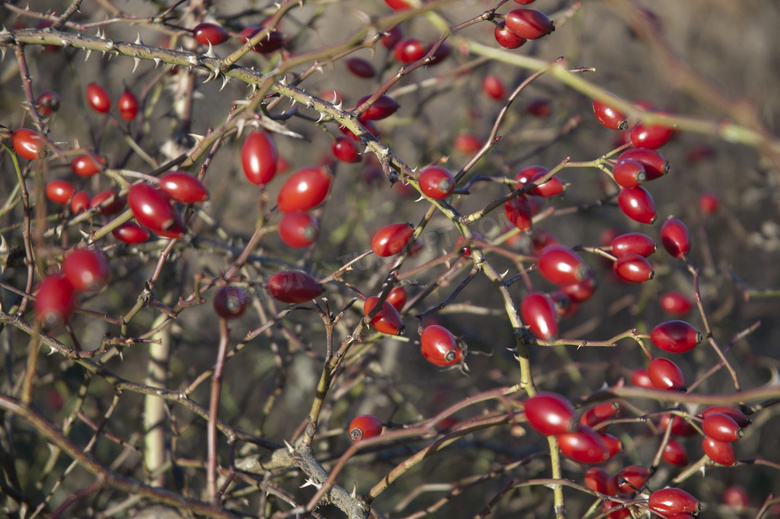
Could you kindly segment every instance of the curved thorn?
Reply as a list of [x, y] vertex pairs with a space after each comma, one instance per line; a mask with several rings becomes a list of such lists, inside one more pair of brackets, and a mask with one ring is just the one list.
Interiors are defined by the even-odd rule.
[[137, 32], [137, 37], [135, 41], [134, 40], [134, 44], [139, 45], [143, 45], [142, 38], [141, 40], [140, 32]]
[[223, 76], [223, 83], [220, 89], [221, 92], [224, 89], [230, 78], [228, 76], [224, 75]]
[[92, 49], [87, 49], [87, 51], [85, 57], [85, 63], [88, 60], [91, 55], [92, 51]]
[[132, 70], [131, 73], [135, 73], [136, 70], [141, 60], [137, 57], [135, 57], [134, 60], [134, 65]]

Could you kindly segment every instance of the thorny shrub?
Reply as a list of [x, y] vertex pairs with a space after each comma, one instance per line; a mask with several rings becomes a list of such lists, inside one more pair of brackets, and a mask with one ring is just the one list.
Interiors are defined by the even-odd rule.
[[[722, 66], [777, 20], [770, 4], [751, 19], [733, 2], [703, 3], [652, 3], [650, 10], [630, 1], [285, 0], [280, 2], [122, 1], [3, 2], [0, 182], [0, 313], [3, 365], [0, 394], [2, 515], [21, 517], [582, 517], [667, 517], [676, 513], [761, 518], [777, 512], [779, 446], [776, 432], [778, 311], [777, 214], [780, 142], [759, 118], [777, 107], [744, 101], [778, 79], [716, 69], [725, 90], [693, 68], [674, 40], [701, 41]], [[763, 59], [755, 44], [734, 61]], [[728, 38], [740, 25], [752, 38]], [[713, 38], [709, 25], [729, 28]]]

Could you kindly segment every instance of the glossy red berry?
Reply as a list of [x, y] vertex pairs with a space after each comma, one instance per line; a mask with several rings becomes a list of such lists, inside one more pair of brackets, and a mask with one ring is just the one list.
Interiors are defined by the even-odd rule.
[[244, 314], [248, 306], [249, 301], [246, 292], [240, 287], [232, 285], [226, 285], [219, 288], [214, 298], [213, 306], [217, 314], [224, 319], [232, 319], [237, 318]]
[[718, 211], [720, 204], [720, 200], [717, 194], [711, 192], [702, 193], [699, 197], [699, 207], [702, 213], [706, 215], [710, 215], [715, 213]]
[[527, 40], [517, 34], [506, 28], [504, 21], [500, 21], [498, 26], [495, 27], [494, 32], [494, 37], [497, 43], [504, 48], [513, 49], [521, 47]]
[[615, 180], [621, 187], [626, 188], [635, 187], [645, 182], [647, 178], [646, 172], [643, 164], [634, 159], [624, 159], [617, 162], [613, 169], [613, 175]]
[[502, 100], [505, 98], [506, 92], [503, 82], [498, 76], [491, 74], [487, 74], [483, 76], [482, 87], [483, 92], [493, 99], [498, 100]]
[[371, 62], [365, 59], [358, 57], [353, 57], [346, 60], [346, 65], [349, 71], [354, 75], [360, 78], [371, 78], [375, 76], [376, 72]]
[[51, 201], [58, 204], [65, 205], [69, 202], [75, 191], [74, 186], [65, 180], [57, 179], [48, 182], [46, 186], [46, 197]]
[[661, 416], [658, 426], [661, 430], [666, 430], [671, 420], [671, 434], [676, 436], [687, 437], [696, 435], [698, 432], [694, 426], [690, 424], [687, 420], [676, 414], [665, 414]]
[[542, 229], [535, 229], [531, 234], [531, 240], [530, 249], [531, 253], [537, 256], [541, 254], [544, 249], [552, 245], [556, 245], [560, 244], [559, 240], [551, 233]]
[[46, 328], [55, 328], [67, 322], [75, 309], [76, 301], [76, 293], [71, 283], [63, 276], [59, 274], [50, 274], [43, 279], [39, 286], [34, 304], [36, 316]]
[[730, 417], [742, 428], [747, 427], [751, 422], [749, 418], [741, 411], [734, 408], [723, 406], [710, 406], [702, 412], [702, 418], [705, 419], [712, 414], [718, 413], [726, 415]]
[[107, 283], [109, 275], [109, 267], [107, 257], [101, 252], [94, 249], [74, 249], [67, 253], [64, 258], [62, 265], [62, 273], [68, 280], [76, 291], [87, 292], [93, 292], [98, 291]]
[[390, 303], [400, 313], [406, 303], [408, 295], [406, 289], [402, 286], [395, 286], [389, 293], [386, 299], [388, 303]]
[[561, 285], [557, 288], [568, 296], [573, 303], [581, 303], [586, 301], [592, 297], [598, 285], [598, 283], [595, 277], [590, 277], [582, 281], [575, 283], [570, 283]]
[[743, 436], [743, 431], [734, 419], [727, 415], [722, 413], [711, 413], [702, 421], [702, 429], [706, 435], [716, 440], [724, 442], [731, 442], [735, 441]]
[[278, 194], [277, 201], [278, 209], [283, 212], [289, 212], [297, 210], [307, 211], [320, 205], [328, 195], [333, 176], [322, 167], [305, 167], [292, 174], [283, 185]]
[[523, 38], [528, 39], [538, 39], [554, 31], [554, 25], [547, 15], [539, 11], [530, 9], [515, 9], [508, 12], [505, 17], [506, 28]]
[[619, 453], [623, 450], [623, 445], [621, 440], [615, 436], [605, 432], [601, 431], [597, 431], [597, 433], [600, 437], [604, 443], [607, 448], [608, 452], [608, 459], [610, 459], [614, 456]]
[[622, 188], [618, 195], [618, 201], [620, 209], [630, 218], [640, 223], [651, 224], [656, 220], [656, 214], [654, 200], [648, 191], [641, 186], [630, 188]]
[[571, 298], [560, 290], [557, 290], [550, 293], [549, 296], [555, 307], [558, 319], [564, 319], [570, 317], [576, 311], [577, 305], [572, 302]]
[[582, 259], [578, 254], [568, 247], [561, 245], [551, 245], [543, 250], [538, 259], [538, 267], [540, 272], [544, 278], [553, 283], [560, 285], [579, 282], [591, 277], [592, 273], [591, 269]]
[[578, 430], [580, 426], [576, 418], [574, 409], [570, 401], [560, 394], [549, 392], [539, 392], [534, 396], [528, 398], [523, 404], [527, 421], [534, 430], [546, 436], [568, 433]]
[[619, 235], [612, 240], [610, 244], [611, 251], [613, 255], [619, 258], [630, 253], [638, 254], [644, 257], [651, 255], [656, 249], [656, 244], [654, 240], [643, 233], [634, 232]]
[[683, 374], [680, 368], [673, 362], [667, 359], [658, 357], [652, 360], [648, 366], [648, 374], [655, 388], [664, 390], [685, 391], [686, 388]]
[[456, 136], [453, 142], [454, 149], [462, 153], [474, 153], [482, 148], [483, 144], [476, 136], [467, 134], [462, 134]]
[[386, 226], [375, 233], [372, 242], [372, 250], [377, 256], [384, 257], [388, 257], [398, 254], [403, 251], [408, 244], [414, 233], [414, 228], [411, 224], [405, 223], [399, 223]]
[[[383, 94], [367, 109], [362, 114], [360, 117], [361, 121], [366, 120], [380, 120], [388, 117], [395, 113], [400, 106], [393, 98]], [[356, 105], [357, 108], [367, 101], [372, 96], [368, 95], [359, 99]]]
[[528, 231], [532, 228], [533, 222], [533, 210], [530, 202], [525, 195], [519, 195], [504, 203], [505, 213], [509, 222], [522, 231]]
[[396, 60], [405, 64], [409, 64], [417, 61], [423, 57], [426, 53], [425, 49], [421, 41], [415, 38], [405, 38], [398, 42], [393, 49], [393, 54]]
[[638, 254], [633, 253], [629, 253], [618, 258], [613, 265], [614, 270], [621, 280], [631, 283], [642, 283], [653, 278], [654, 274], [653, 267], [646, 258]]
[[37, 97], [35, 106], [39, 114], [43, 117], [48, 117], [53, 113], [58, 111], [60, 107], [60, 97], [56, 92], [50, 91], [44, 91]]
[[612, 476], [611, 476], [603, 469], [599, 467], [592, 467], [585, 472], [585, 483], [587, 487], [599, 493], [611, 496], [617, 496], [617, 486]]
[[[628, 130], [628, 123], [625, 114], [611, 107], [609, 104], [597, 99], [594, 99], [592, 104], [595, 117], [600, 124], [608, 129], [619, 130]], [[608, 94], [611, 96], [617, 98], [612, 94]]]
[[[565, 191], [565, 187], [559, 178], [553, 175], [549, 180], [530, 189], [527, 193], [533, 195], [544, 197], [551, 197], [561, 194]], [[517, 188], [522, 187], [528, 184], [534, 183], [549, 173], [549, 169], [542, 166], [528, 166], [516, 174], [515, 178], [518, 182]]]
[[83, 177], [89, 177], [94, 175], [103, 171], [106, 163], [104, 158], [90, 152], [76, 156], [71, 162], [71, 170], [77, 175]]
[[127, 222], [112, 231], [113, 236], [117, 239], [128, 244], [136, 244], [145, 242], [149, 237], [150, 235], [148, 231], [140, 226], [132, 222]]
[[665, 351], [673, 353], [683, 353], [689, 351], [701, 342], [703, 336], [693, 326], [686, 322], [678, 320], [673, 320], [662, 323], [654, 327], [650, 335], [651, 340], [656, 346]]
[[619, 407], [618, 402], [605, 402], [595, 405], [586, 410], [580, 417], [580, 423], [583, 425], [587, 425], [593, 427], [607, 420], [614, 418], [617, 414]]
[[[391, 335], [398, 335], [404, 332], [404, 327], [403, 322], [396, 308], [385, 300], [383, 306], [375, 315], [372, 319], [370, 325], [379, 332]], [[375, 296], [371, 296], [365, 300], [363, 309], [364, 315], [368, 316], [377, 304], [380, 299]]]
[[420, 174], [419, 179], [420, 187], [423, 193], [427, 196], [434, 199], [439, 200], [447, 198], [453, 191], [455, 187], [455, 183], [454, 178], [450, 172], [444, 168], [436, 166], [432, 166], [424, 169]]
[[462, 351], [458, 345], [456, 339], [449, 330], [439, 325], [432, 325], [425, 327], [421, 335], [421, 354], [431, 363], [438, 366], [450, 366], [462, 361]]
[[[89, 203], [89, 209], [97, 208], [95, 212], [100, 215], [112, 215], [117, 214], [124, 209], [126, 202], [125, 197], [120, 197], [117, 189], [109, 189], [96, 194]], [[110, 203], [107, 201], [111, 199]]]
[[349, 427], [349, 433], [350, 437], [353, 442], [358, 442], [364, 439], [368, 439], [379, 435], [382, 431], [383, 426], [381, 421], [376, 416], [370, 415], [361, 415], [352, 420]]
[[324, 290], [321, 284], [306, 273], [298, 271], [280, 271], [270, 277], [267, 281], [266, 286], [268, 291], [271, 296], [280, 301], [288, 304], [307, 302], [319, 296]]
[[558, 435], [557, 438], [560, 450], [563, 455], [580, 463], [587, 464], [600, 464], [609, 459], [610, 455], [608, 448], [599, 434], [591, 428], [587, 426], [582, 426], [578, 431]]
[[686, 296], [679, 292], [673, 291], [663, 293], [660, 299], [660, 307], [668, 314], [681, 317], [687, 315], [693, 307], [693, 303]]
[[[271, 53], [283, 46], [284, 36], [279, 30], [272, 29], [266, 37], [263, 38], [251, 49], [255, 52], [263, 54]], [[264, 29], [264, 27], [256, 26], [250, 26], [241, 31], [241, 43], [245, 44], [257, 34]]]
[[629, 494], [640, 491], [644, 486], [650, 476], [650, 471], [648, 467], [637, 465], [631, 465], [623, 468], [616, 474], [615, 479], [619, 492]]
[[242, 168], [246, 177], [252, 184], [259, 185], [263, 185], [271, 181], [276, 173], [279, 156], [276, 147], [270, 136], [265, 131], [252, 131], [245, 139], [241, 150]]
[[690, 235], [687, 227], [682, 221], [675, 217], [670, 216], [665, 221], [661, 229], [661, 240], [664, 247], [671, 256], [679, 258], [687, 255], [690, 250]]
[[353, 139], [341, 136], [331, 142], [331, 149], [335, 157], [342, 162], [351, 163], [361, 162], [361, 158], [357, 144]]
[[147, 184], [135, 184], [130, 189], [128, 195], [128, 203], [136, 219], [139, 223], [159, 236], [171, 238], [180, 238], [184, 235], [185, 227], [179, 214], [172, 205], [168, 196], [158, 189]]
[[736, 465], [737, 461], [732, 442], [727, 442], [719, 441], [709, 436], [706, 436], [702, 441], [702, 447], [704, 452], [712, 461], [721, 465], [730, 466]]
[[118, 109], [121, 117], [126, 121], [130, 121], [136, 118], [139, 111], [139, 102], [136, 96], [128, 89], [125, 90], [118, 100]]
[[208, 190], [198, 178], [184, 171], [171, 171], [160, 177], [159, 188], [172, 199], [177, 202], [186, 203], [197, 203], [206, 201], [209, 197]]
[[88, 210], [90, 206], [90, 201], [91, 201], [89, 193], [85, 191], [77, 191], [72, 197], [70, 202], [71, 210], [74, 214], [80, 214]]
[[655, 388], [650, 378], [647, 370], [643, 368], [638, 368], [633, 370], [631, 376], [631, 384], [635, 386], [649, 388]]
[[314, 243], [318, 239], [320, 230], [319, 222], [315, 217], [304, 211], [293, 211], [285, 213], [279, 223], [279, 236], [283, 243], [292, 248], [302, 248], [307, 247]]
[[684, 490], [676, 488], [665, 488], [651, 493], [648, 501], [648, 505], [651, 510], [664, 516], [669, 516], [680, 513], [685, 513], [696, 514], [700, 509], [699, 501], [693, 496]]
[[93, 82], [87, 86], [86, 95], [88, 103], [92, 109], [100, 113], [107, 113], [111, 107], [111, 99], [107, 90], [102, 86]]
[[558, 333], [557, 310], [555, 304], [549, 296], [540, 292], [532, 292], [525, 297], [521, 304], [521, 315], [524, 322], [533, 334], [542, 339], [546, 340], [556, 337]]
[[643, 123], [639, 123], [631, 130], [630, 137], [632, 144], [637, 148], [658, 149], [668, 142], [675, 132], [674, 128], [657, 125], [648, 125]]
[[213, 46], [223, 43], [229, 39], [229, 34], [222, 26], [212, 23], [200, 23], [194, 27], [193, 32], [194, 37], [200, 44], [205, 45], [211, 44]]
[[662, 451], [662, 459], [669, 464], [679, 467], [683, 467], [688, 465], [688, 457], [687, 450], [683, 444], [670, 437], [667, 444]]
[[45, 157], [46, 153], [45, 145], [43, 140], [37, 132], [26, 128], [22, 128], [13, 132], [11, 139], [11, 143], [16, 153], [23, 158], [30, 160], [39, 159]]
[[617, 160], [620, 161], [627, 159], [632, 159], [642, 163], [645, 169], [647, 182], [661, 177], [668, 173], [670, 167], [669, 163], [661, 154], [654, 150], [645, 148], [628, 149], [620, 154]]

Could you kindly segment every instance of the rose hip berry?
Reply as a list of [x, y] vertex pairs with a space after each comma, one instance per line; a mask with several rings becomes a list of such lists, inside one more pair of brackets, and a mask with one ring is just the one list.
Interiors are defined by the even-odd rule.
[[[374, 102], [369, 108], [364, 111], [360, 117], [361, 120], [380, 120], [388, 117], [395, 113], [400, 106], [395, 100], [388, 96], [383, 94], [377, 99]], [[360, 106], [368, 100], [372, 96], [368, 95], [360, 98], [357, 103], [356, 107]]]
[[509, 11], [505, 16], [506, 28], [523, 38], [528, 39], [538, 39], [554, 31], [554, 25], [547, 15], [539, 11], [530, 9], [515, 9]]
[[180, 238], [184, 235], [185, 227], [179, 214], [171, 204], [168, 196], [160, 190], [147, 184], [134, 184], [128, 192], [128, 203], [137, 221], [157, 235], [170, 238]]
[[628, 149], [620, 154], [617, 160], [620, 161], [627, 159], [632, 159], [642, 163], [645, 169], [647, 182], [661, 177], [667, 174], [670, 168], [670, 164], [661, 154], [654, 150], [645, 148]]
[[283, 212], [288, 212], [298, 210], [307, 211], [320, 205], [328, 195], [333, 176], [322, 167], [305, 167], [290, 175], [280, 190], [277, 199], [278, 209]]
[[371, 62], [359, 57], [353, 57], [346, 60], [346, 66], [351, 73], [357, 77], [362, 78], [371, 78], [375, 76], [376, 72]]
[[687, 315], [693, 307], [693, 302], [682, 293], [674, 291], [663, 293], [660, 299], [660, 305], [663, 311], [671, 315], [681, 317]]
[[372, 242], [372, 250], [377, 256], [384, 257], [392, 256], [402, 252], [409, 242], [414, 233], [414, 228], [411, 224], [405, 223], [398, 223], [389, 225], [379, 230], [374, 236]]
[[599, 464], [608, 460], [610, 456], [609, 450], [602, 438], [598, 433], [588, 426], [582, 426], [578, 431], [558, 435], [557, 438], [560, 450], [563, 455], [580, 463], [587, 464]]
[[26, 128], [22, 128], [13, 132], [11, 139], [11, 143], [16, 153], [20, 156], [28, 160], [34, 160], [42, 158], [46, 156], [44, 141], [37, 132]]
[[449, 330], [439, 325], [431, 325], [424, 328], [420, 338], [421, 344], [421, 354], [431, 363], [438, 366], [450, 366], [458, 363], [462, 361], [462, 351], [458, 345], [456, 339]]
[[684, 377], [680, 368], [673, 362], [667, 359], [658, 357], [649, 362], [648, 369], [648, 374], [655, 388], [664, 390], [683, 391], [686, 389]]
[[219, 288], [216, 294], [213, 302], [213, 306], [217, 314], [224, 319], [234, 319], [239, 317], [244, 314], [248, 306], [248, 298], [243, 288], [232, 285], [226, 285]]
[[626, 188], [635, 187], [645, 182], [647, 178], [646, 171], [643, 164], [634, 159], [624, 159], [617, 162], [613, 169], [613, 175], [615, 180], [621, 187]]
[[126, 121], [132, 121], [137, 115], [139, 111], [139, 102], [137, 98], [127, 87], [118, 100], [118, 109], [121, 117]]
[[651, 224], [655, 221], [656, 217], [655, 205], [652, 197], [648, 191], [641, 186], [629, 188], [622, 188], [618, 195], [618, 201], [620, 209], [630, 218], [640, 223]]
[[75, 309], [76, 301], [76, 293], [72, 285], [68, 279], [59, 274], [50, 274], [41, 281], [36, 296], [34, 307], [37, 318], [42, 322], [43, 326], [50, 329], [55, 328], [67, 322], [71, 315]]
[[645, 257], [650, 255], [655, 252], [657, 246], [654, 240], [643, 233], [634, 232], [619, 235], [612, 240], [610, 244], [611, 251], [613, 255], [619, 258], [627, 254], [632, 253]]
[[498, 100], [503, 100], [506, 93], [505, 87], [502, 81], [498, 76], [491, 74], [487, 74], [483, 76], [482, 87], [483, 92], [493, 99]]
[[266, 132], [260, 131], [252, 131], [245, 139], [241, 150], [242, 168], [246, 177], [252, 184], [259, 185], [263, 185], [271, 181], [276, 173], [278, 161], [278, 153], [275, 145], [272, 139]]
[[702, 441], [702, 447], [704, 452], [712, 461], [721, 465], [730, 466], [736, 465], [737, 461], [732, 442], [726, 442], [717, 440], [709, 436], [706, 436]]
[[592, 276], [592, 272], [589, 266], [584, 262], [580, 256], [568, 247], [561, 245], [551, 245], [543, 250], [538, 259], [538, 267], [540, 272], [544, 278], [551, 282], [559, 285], [579, 282]]
[[279, 301], [290, 304], [306, 302], [315, 298], [321, 294], [324, 290], [321, 284], [306, 273], [298, 271], [281, 271], [271, 276], [267, 281], [266, 287], [270, 295]]
[[208, 190], [198, 178], [184, 171], [172, 171], [163, 175], [160, 179], [159, 188], [174, 201], [189, 204], [203, 202], [207, 200], [209, 196]]
[[74, 185], [65, 180], [57, 179], [48, 182], [46, 186], [46, 196], [49, 200], [58, 204], [65, 205], [69, 202], [75, 191]]
[[383, 426], [381, 421], [375, 415], [362, 415], [353, 419], [349, 427], [349, 433], [350, 439], [354, 442], [358, 442], [364, 439], [368, 439], [379, 435], [382, 431]]
[[304, 211], [293, 211], [285, 213], [279, 223], [279, 236], [283, 243], [292, 248], [302, 248], [310, 246], [318, 239], [320, 230], [319, 222], [315, 217]]
[[654, 277], [654, 271], [652, 266], [646, 258], [636, 253], [629, 253], [619, 257], [613, 266], [615, 272], [621, 280], [631, 283], [641, 283], [648, 281]]
[[676, 488], [665, 488], [651, 493], [648, 501], [648, 505], [651, 510], [664, 516], [669, 516], [680, 513], [687, 513], [694, 514], [698, 512], [700, 508], [699, 501], [693, 496], [684, 490]]
[[702, 334], [696, 330], [693, 326], [686, 322], [678, 320], [672, 320], [660, 324], [654, 327], [650, 334], [650, 337], [653, 343], [662, 350], [672, 353], [684, 353], [692, 349], [702, 341]]
[[[625, 114], [613, 108], [606, 103], [597, 99], [594, 99], [592, 104], [595, 117], [600, 124], [608, 129], [619, 130], [628, 130], [628, 123]], [[612, 93], [608, 95], [615, 97]]]
[[495, 27], [494, 32], [494, 38], [499, 45], [505, 48], [514, 49], [521, 47], [527, 40], [507, 28], [504, 21], [500, 21], [498, 26]]
[[525, 297], [521, 304], [521, 315], [524, 322], [535, 336], [545, 340], [555, 337], [558, 333], [557, 310], [555, 305], [550, 296], [540, 292], [532, 292]]
[[691, 245], [689, 232], [687, 227], [682, 221], [675, 217], [669, 216], [661, 227], [661, 242], [668, 253], [674, 257], [679, 258], [686, 256], [690, 250]]
[[75, 290], [82, 292], [94, 292], [98, 291], [107, 283], [109, 275], [109, 268], [108, 261], [103, 253], [95, 249], [74, 249], [67, 253], [64, 258], [62, 265], [62, 273], [68, 280]]
[[[370, 325], [379, 332], [391, 335], [398, 335], [404, 332], [404, 326], [400, 315], [394, 306], [385, 300], [382, 307], [374, 316], [371, 321]], [[375, 296], [371, 296], [366, 299], [363, 307], [364, 315], [368, 316], [378, 303], [379, 298]]]
[[222, 26], [212, 23], [200, 23], [193, 28], [193, 37], [201, 44], [206, 45], [210, 44], [214, 46], [226, 42], [229, 38], [229, 34]]
[[422, 191], [426, 196], [436, 200], [441, 200], [447, 198], [454, 191], [455, 185], [454, 177], [447, 169], [436, 166], [432, 166], [424, 169], [420, 174], [419, 179], [419, 184]]
[[560, 394], [549, 392], [539, 392], [534, 396], [527, 399], [523, 404], [527, 421], [531, 427], [541, 434], [546, 436], [563, 434], [579, 430], [580, 424], [576, 419], [574, 409], [570, 401]]
[[705, 434], [715, 440], [726, 442], [732, 442], [742, 437], [744, 433], [737, 422], [731, 417], [722, 413], [711, 413], [702, 421], [702, 428]]
[[102, 86], [96, 83], [92, 82], [87, 87], [86, 93], [87, 101], [91, 108], [100, 113], [107, 113], [111, 107], [111, 99], [107, 90]]

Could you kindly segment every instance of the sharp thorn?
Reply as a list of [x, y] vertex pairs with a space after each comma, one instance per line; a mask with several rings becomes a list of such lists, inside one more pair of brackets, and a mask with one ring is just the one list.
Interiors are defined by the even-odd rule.
[[140, 62], [140, 58], [136, 57], [134, 59], [134, 65], [131, 73], [135, 73], [136, 70]]
[[153, 60], [155, 63], [155, 69], [157, 68], [161, 61], [161, 59], [159, 58], [154, 58]]
[[220, 90], [221, 91], [224, 89], [229, 80], [229, 77], [225, 75], [223, 75], [223, 82], [221, 87]]
[[92, 49], [87, 49], [87, 51], [85, 57], [85, 63], [88, 60], [91, 55], [92, 51]]
[[133, 42], [137, 45], [143, 45], [143, 42], [140, 35], [140, 32], [137, 32], [137, 37], [135, 41]]

